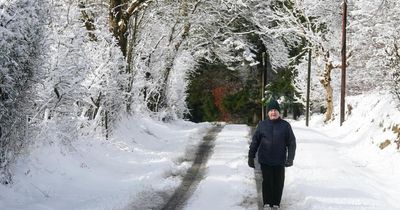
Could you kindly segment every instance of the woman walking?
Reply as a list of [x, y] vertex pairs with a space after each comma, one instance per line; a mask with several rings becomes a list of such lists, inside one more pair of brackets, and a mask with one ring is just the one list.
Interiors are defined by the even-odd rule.
[[264, 209], [269, 208], [275, 209], [279, 208], [283, 191], [285, 176], [285, 167], [289, 167], [293, 165], [293, 161], [295, 156], [296, 144], [296, 139], [289, 123], [286, 121], [280, 118], [280, 108], [279, 103], [275, 100], [271, 100], [267, 107], [268, 119], [260, 122], [252, 138], [252, 141], [250, 145], [248, 164], [250, 167], [254, 168], [254, 159], [258, 150], [258, 162], [260, 163], [263, 178], [262, 187]]

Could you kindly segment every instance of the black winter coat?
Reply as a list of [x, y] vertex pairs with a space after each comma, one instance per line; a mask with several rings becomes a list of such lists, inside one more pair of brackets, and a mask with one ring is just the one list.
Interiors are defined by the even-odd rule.
[[284, 165], [287, 159], [293, 161], [295, 156], [296, 144], [296, 139], [289, 123], [281, 118], [274, 120], [269, 120], [269, 119], [262, 121], [259, 123], [253, 136], [249, 151], [249, 158], [255, 158], [256, 153], [258, 150], [258, 161], [259, 163], [271, 166]]

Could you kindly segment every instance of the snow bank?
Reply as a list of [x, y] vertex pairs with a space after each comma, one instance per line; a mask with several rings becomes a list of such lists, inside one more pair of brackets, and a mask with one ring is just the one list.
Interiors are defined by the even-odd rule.
[[[287, 183], [290, 188], [295, 188], [289, 198], [301, 203], [297, 209], [320, 209], [328, 207], [332, 209], [375, 209], [385, 206], [389, 209], [400, 209], [397, 199], [399, 195], [398, 190], [400, 186], [400, 167], [398, 163], [400, 159], [400, 153], [395, 142], [399, 138], [397, 133], [393, 132], [392, 128], [400, 124], [400, 112], [396, 107], [396, 103], [391, 93], [381, 92], [372, 92], [361, 95], [346, 97], [346, 103], [352, 107], [351, 113], [347, 107], [345, 121], [340, 127], [339, 115], [335, 114], [335, 118], [331, 123], [323, 124], [323, 115], [312, 115], [310, 125], [307, 129], [304, 121], [291, 121], [295, 128], [295, 133], [299, 140], [297, 160], [295, 160], [294, 170], [289, 170]], [[339, 114], [339, 101], [335, 106], [335, 112]], [[391, 143], [381, 149], [380, 147], [386, 141]], [[311, 130], [314, 134], [310, 136], [307, 130]], [[346, 195], [347, 201], [343, 200]], [[309, 151], [306, 155], [304, 151]]]
[[184, 173], [191, 164], [182, 157], [196, 146], [202, 138], [210, 124], [198, 124], [182, 121], [177, 121], [170, 123], [162, 123], [146, 118], [133, 117], [123, 120], [115, 131], [114, 135], [109, 141], [90, 138], [84, 138], [76, 140], [70, 144], [66, 144], [54, 139], [52, 144], [41, 146], [33, 149], [30, 154], [21, 158], [15, 166], [14, 184], [10, 186], [0, 185], [0, 209], [31, 210], [58, 209], [56, 210], [87, 209], [106, 210], [126, 207], [133, 198], [139, 197], [143, 192], [166, 191], [175, 187], [180, 183], [180, 175]]

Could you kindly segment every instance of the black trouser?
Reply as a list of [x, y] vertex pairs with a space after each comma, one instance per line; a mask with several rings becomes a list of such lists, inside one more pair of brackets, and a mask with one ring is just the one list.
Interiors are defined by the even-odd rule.
[[261, 165], [262, 174], [263, 178], [262, 187], [263, 201], [264, 205], [267, 204], [271, 206], [274, 205], [280, 205], [283, 189], [284, 185], [285, 173], [285, 167], [283, 166], [270, 166], [262, 164]]

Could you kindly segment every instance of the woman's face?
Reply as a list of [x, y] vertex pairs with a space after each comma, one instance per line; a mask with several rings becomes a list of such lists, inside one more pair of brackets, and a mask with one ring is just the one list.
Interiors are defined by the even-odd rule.
[[268, 112], [268, 116], [270, 120], [275, 120], [279, 118], [280, 114], [278, 110], [276, 109], [272, 109]]

